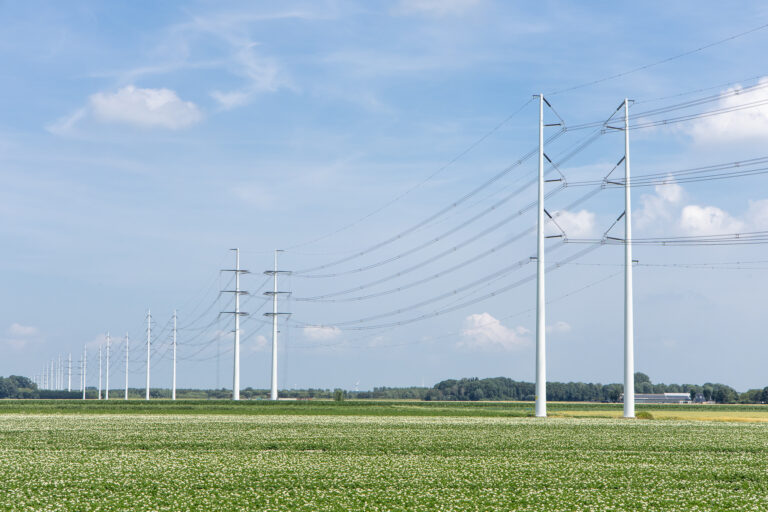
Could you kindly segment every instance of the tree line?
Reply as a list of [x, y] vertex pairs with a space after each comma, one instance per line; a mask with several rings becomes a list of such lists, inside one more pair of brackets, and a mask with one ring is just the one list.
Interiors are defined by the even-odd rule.
[[[377, 387], [370, 391], [353, 391], [337, 389], [316, 389], [280, 390], [281, 398], [306, 399], [401, 399], [458, 401], [503, 400], [531, 401], [535, 399], [535, 383], [514, 380], [506, 377], [447, 379], [430, 387]], [[702, 385], [653, 383], [646, 374], [639, 372], [635, 374], [635, 393], [663, 393], [667, 392], [688, 393], [691, 397], [719, 403], [768, 403], [768, 387], [761, 389], [751, 389], [741, 394], [731, 387], [721, 383], [706, 383]], [[619, 402], [623, 393], [623, 383], [606, 384], [575, 382], [547, 382], [547, 400], [558, 401]], [[13, 375], [8, 377], [0, 377], [0, 398], [81, 398], [82, 391], [39, 390], [32, 380], [26, 377]], [[177, 389], [177, 397], [181, 399], [231, 399], [231, 389], [217, 389]], [[241, 390], [241, 398], [255, 400], [269, 398], [269, 390], [248, 388]], [[150, 389], [150, 398], [170, 398], [170, 389], [154, 388]], [[145, 394], [144, 388], [129, 388], [129, 398], [143, 398]], [[96, 387], [87, 387], [87, 398], [98, 398]], [[116, 398], [123, 398], [123, 389], [113, 389], [109, 391]]]
[[[423, 396], [425, 400], [508, 400], [531, 401], [535, 399], [535, 383], [519, 381], [504, 377], [482, 379], [474, 378], [450, 379], [439, 382]], [[653, 383], [646, 374], [639, 372], [635, 374], [635, 393], [688, 393], [692, 400], [699, 396], [703, 400], [721, 403], [768, 403], [768, 387], [761, 389], [751, 389], [741, 394], [731, 387], [721, 383], [706, 383], [702, 385]], [[575, 382], [547, 382], [547, 399], [553, 401], [618, 402], [621, 398], [624, 390], [623, 384], [619, 383], [606, 384]]]

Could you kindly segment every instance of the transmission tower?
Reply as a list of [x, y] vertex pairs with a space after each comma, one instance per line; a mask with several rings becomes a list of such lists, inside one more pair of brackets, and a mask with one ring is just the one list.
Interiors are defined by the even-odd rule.
[[221, 312], [221, 314], [233, 314], [235, 323], [234, 330], [234, 351], [233, 374], [233, 385], [232, 400], [240, 400], [240, 317], [247, 314], [240, 311], [240, 295], [245, 295], [249, 292], [240, 291], [240, 275], [249, 273], [249, 270], [240, 270], [240, 259], [239, 248], [230, 249], [235, 252], [236, 260], [236, 264], [234, 269], [223, 269], [222, 272], [233, 272], [235, 276], [235, 290], [222, 290], [223, 293], [233, 293], [235, 296], [235, 310]]
[[85, 400], [86, 398], [86, 385], [87, 355], [87, 347], [88, 346], [84, 345], [82, 365], [82, 399]]
[[173, 326], [172, 345], [173, 351], [172, 374], [172, 394], [171, 399], [176, 401], [176, 375], [177, 353], [177, 313], [174, 309], [173, 318]]
[[273, 276], [273, 291], [263, 292], [267, 296], [272, 296], [273, 302], [273, 311], [270, 313], [264, 313], [264, 316], [272, 317], [273, 330], [272, 337], [272, 368], [270, 398], [272, 400], [278, 400], [278, 380], [277, 376], [278, 368], [277, 356], [278, 342], [278, 317], [282, 315], [288, 316], [291, 313], [278, 311], [278, 298], [280, 294], [289, 295], [291, 292], [282, 291], [278, 291], [278, 277], [280, 274], [287, 275], [291, 274], [291, 271], [282, 271], [278, 270], [278, 254], [283, 251], [279, 250], [275, 250], [274, 255], [274, 269], [265, 271], [264, 274]]
[[632, 250], [631, 242], [632, 238], [631, 223], [631, 194], [629, 140], [629, 100], [625, 98], [624, 102], [625, 168], [625, 259], [624, 263], [625, 269], [625, 316], [624, 373], [624, 417], [635, 418], [634, 383], [634, 324], [633, 313]]
[[125, 389], [124, 400], [128, 400], [128, 390], [129, 368], [129, 339], [127, 331], [125, 337]]
[[151, 311], [152, 310], [148, 309], [147, 318], [147, 344], [146, 367], [146, 387], [145, 400], [150, 400], [150, 369], [151, 347]]
[[102, 398], [102, 347], [103, 346], [99, 345], [99, 360], [98, 383], [98, 399], [101, 400]]
[[108, 331], [106, 341], [106, 378], [105, 395], [105, 399], [108, 400], [109, 398], [109, 381], [110, 361], [110, 357], [111, 339], [110, 334]]

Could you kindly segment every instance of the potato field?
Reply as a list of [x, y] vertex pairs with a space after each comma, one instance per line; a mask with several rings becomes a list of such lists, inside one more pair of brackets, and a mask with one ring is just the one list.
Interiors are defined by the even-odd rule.
[[[499, 415], [483, 414], [483, 408], [468, 409], [460, 405], [414, 408], [419, 414], [387, 414], [385, 409], [328, 404], [307, 415], [299, 406], [271, 409], [255, 403], [237, 409], [237, 413], [206, 414], [204, 406], [181, 415], [165, 404], [154, 413], [147, 409], [89, 412], [90, 403], [76, 404], [66, 413], [53, 413], [37, 408], [26, 412], [16, 403], [17, 410], [0, 410], [0, 510], [186, 510], [383, 511], [466, 510], [585, 511], [768, 510], [768, 424], [756, 422], [648, 420], [555, 417], [543, 419], [503, 415], [504, 405], [495, 410]], [[444, 414], [454, 406], [457, 414]]]

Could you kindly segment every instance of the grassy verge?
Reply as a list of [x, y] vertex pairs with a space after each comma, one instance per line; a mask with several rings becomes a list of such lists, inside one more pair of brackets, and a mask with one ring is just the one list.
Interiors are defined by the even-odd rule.
[[[222, 400], [155, 400], [151, 401], [135, 400], [86, 401], [76, 400], [0, 400], [0, 415], [15, 414], [78, 414], [201, 415], [310, 415], [361, 416], [512, 417], [533, 416], [533, 402], [456, 402], [384, 401], [364, 400], [337, 402], [326, 400], [298, 401], [243, 401], [237, 402]], [[649, 411], [655, 419], [725, 421], [768, 422], [768, 405], [649, 405], [637, 407], [638, 412]], [[594, 417], [617, 418], [622, 416], [622, 404], [556, 402], [548, 404], [549, 415], [556, 417]]]

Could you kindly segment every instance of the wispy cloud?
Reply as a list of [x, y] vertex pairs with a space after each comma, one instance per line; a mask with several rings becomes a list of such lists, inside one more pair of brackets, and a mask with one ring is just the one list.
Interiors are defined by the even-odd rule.
[[340, 328], [333, 326], [308, 326], [303, 328], [303, 333], [306, 338], [313, 340], [330, 340], [338, 338], [342, 333]]
[[480, 0], [401, 0], [394, 12], [401, 14], [418, 14], [436, 16], [455, 16], [464, 14], [468, 11], [478, 7], [483, 2]]
[[275, 57], [267, 55], [262, 50], [262, 44], [251, 36], [252, 25], [264, 22], [273, 22], [281, 20], [309, 20], [318, 18], [316, 13], [310, 10], [291, 10], [271, 13], [227, 13], [211, 17], [196, 16], [189, 22], [172, 27], [170, 32], [173, 38], [182, 40], [176, 46], [184, 49], [182, 53], [188, 52], [194, 41], [203, 36], [215, 39], [226, 48], [216, 66], [241, 79], [241, 84], [233, 88], [212, 90], [210, 94], [220, 107], [226, 110], [246, 105], [258, 94], [274, 92], [282, 88], [296, 89], [283, 65]]
[[31, 345], [41, 342], [40, 331], [38, 327], [24, 325], [17, 323], [13, 323], [6, 329], [6, 337], [2, 340], [6, 346], [14, 350], [21, 350], [28, 349]]
[[546, 332], [549, 334], [562, 334], [570, 332], [572, 328], [570, 324], [564, 321], [558, 321], [553, 324], [547, 325], [546, 328]]
[[7, 334], [13, 336], [17, 336], [26, 337], [35, 336], [39, 334], [39, 328], [32, 326], [27, 326], [16, 323], [14, 323], [7, 329]]

